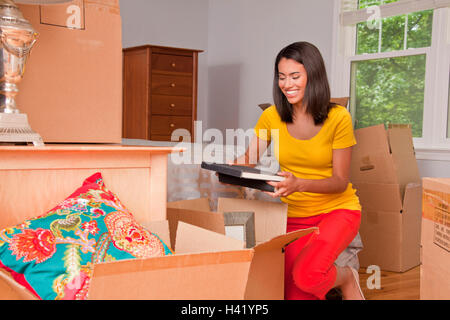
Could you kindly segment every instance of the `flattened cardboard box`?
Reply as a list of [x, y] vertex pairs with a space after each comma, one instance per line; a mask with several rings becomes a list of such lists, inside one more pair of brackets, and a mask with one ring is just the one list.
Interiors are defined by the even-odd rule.
[[445, 300], [450, 299], [450, 215], [449, 211], [450, 197], [450, 179], [446, 178], [423, 178], [423, 210], [422, 223], [421, 246], [420, 294], [420, 299]]
[[366, 128], [355, 130], [357, 144], [353, 149], [350, 179], [356, 190], [362, 207], [362, 216], [360, 230], [360, 234], [364, 248], [358, 255], [361, 267], [376, 265], [387, 271], [402, 272], [410, 269], [420, 264], [420, 233], [421, 211], [421, 189], [419, 173], [413, 147], [411, 130], [407, 128], [391, 128], [386, 131], [383, 124]]
[[19, 109], [27, 114], [31, 127], [42, 136], [44, 142], [121, 143], [122, 111], [122, 54], [121, 21], [118, 0], [75, 0], [69, 3], [43, 6], [29, 5], [20, 5], [20, 9], [25, 17], [40, 35], [32, 50], [27, 63], [23, 79], [19, 84], [19, 93], [16, 100]]

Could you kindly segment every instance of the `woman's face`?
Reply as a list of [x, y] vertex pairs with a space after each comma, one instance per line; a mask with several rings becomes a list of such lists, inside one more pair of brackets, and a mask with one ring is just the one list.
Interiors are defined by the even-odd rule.
[[306, 87], [307, 83], [307, 74], [306, 70], [302, 64], [292, 59], [283, 58], [279, 61], [278, 68], [278, 84], [281, 90], [291, 104], [295, 106], [301, 106], [305, 92]]

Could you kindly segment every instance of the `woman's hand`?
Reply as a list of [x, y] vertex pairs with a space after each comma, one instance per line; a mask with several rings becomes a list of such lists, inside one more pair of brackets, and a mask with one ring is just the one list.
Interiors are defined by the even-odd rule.
[[305, 180], [295, 177], [292, 173], [283, 171], [277, 174], [286, 178], [280, 182], [271, 181], [267, 181], [267, 183], [275, 188], [275, 192], [264, 192], [275, 198], [278, 197], [285, 197], [295, 192], [301, 191], [302, 187], [302, 182]]

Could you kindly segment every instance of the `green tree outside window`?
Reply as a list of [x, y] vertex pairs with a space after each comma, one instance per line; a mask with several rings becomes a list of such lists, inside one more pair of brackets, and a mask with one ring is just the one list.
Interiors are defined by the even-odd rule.
[[[382, 123], [386, 124], [393, 123], [412, 124], [413, 137], [422, 137], [422, 131], [425, 83], [426, 54], [407, 55], [391, 58], [371, 59], [369, 55], [367, 60], [352, 62], [351, 79], [351, 109], [355, 122], [355, 129]], [[357, 38], [356, 55], [373, 54], [418, 48], [423, 48], [431, 46], [431, 39], [433, 16], [433, 9], [404, 15], [384, 18], [376, 24], [365, 22], [359, 23], [356, 27]], [[362, 9], [375, 5], [379, 5], [399, 1], [397, 0], [360, 0], [357, 8]]]

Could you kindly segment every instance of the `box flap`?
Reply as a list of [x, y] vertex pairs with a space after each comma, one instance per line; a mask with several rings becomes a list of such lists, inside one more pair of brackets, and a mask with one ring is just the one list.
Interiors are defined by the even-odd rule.
[[422, 187], [421, 183], [410, 183], [406, 185], [404, 201], [404, 207], [402, 217], [402, 264], [405, 269], [408, 269], [414, 267], [420, 263], [420, 249], [421, 229], [422, 207]]
[[245, 299], [250, 300], [284, 300], [284, 250], [281, 249], [289, 243], [312, 232], [318, 232], [318, 228], [308, 228], [310, 229], [299, 230], [275, 237], [267, 242], [258, 245], [254, 247], [255, 253], [251, 265], [246, 288]]
[[413, 182], [420, 182], [420, 176], [414, 150], [412, 133], [410, 128], [390, 128], [388, 131], [389, 142], [398, 180], [402, 197], [404, 194], [404, 190], [407, 184]]
[[256, 254], [257, 253], [265, 250], [280, 249], [284, 248], [288, 244], [298, 239], [299, 238], [304, 236], [313, 232], [320, 232], [319, 228], [315, 227], [310, 228], [298, 230], [281, 235], [264, 242], [256, 245], [253, 249], [254, 249]]
[[245, 248], [245, 243], [239, 240], [211, 231], [179, 221], [177, 231], [175, 253], [178, 254], [188, 253], [207, 252], [238, 250]]
[[16, 282], [7, 272], [0, 269], [0, 300], [38, 300], [38, 298], [31, 293], [31, 292], [21, 285]]
[[390, 154], [390, 153], [387, 135], [384, 124], [377, 125], [355, 130], [354, 134], [357, 141], [357, 148], [354, 148], [353, 156], [361, 157], [365, 155], [374, 153], [374, 152], [386, 155]]
[[373, 183], [355, 182], [353, 185], [356, 190], [358, 196], [363, 210], [380, 211], [387, 211], [399, 213], [403, 210], [403, 203], [402, 199], [400, 195], [400, 188], [398, 184]]
[[212, 212], [206, 212], [183, 209], [169, 208], [167, 210], [167, 218], [169, 222], [170, 237], [172, 248], [174, 248], [176, 244], [176, 235], [177, 231], [178, 221], [182, 221], [189, 224], [193, 225], [212, 231], [222, 234], [225, 234], [225, 230], [224, 219], [223, 215]]
[[208, 198], [200, 198], [196, 199], [184, 200], [169, 202], [167, 204], [167, 208], [185, 209], [199, 211], [203, 211], [207, 212], [211, 211], [209, 200]]
[[[360, 182], [383, 183], [397, 184], [398, 182], [396, 173], [391, 154], [373, 153], [367, 153], [360, 157], [352, 155], [352, 158], [350, 172], [350, 181], [353, 183]], [[353, 149], [356, 150], [357, 146]]]
[[157, 235], [160, 239], [164, 241], [166, 245], [170, 245], [170, 240], [169, 225], [167, 220], [162, 220], [164, 221], [151, 221], [142, 225], [145, 227], [151, 232]]
[[249, 249], [234, 251], [174, 255], [145, 259], [127, 260], [95, 264], [88, 297], [91, 301], [96, 299], [105, 300], [116, 299], [139, 300], [160, 300], [164, 299], [191, 300], [226, 300], [231, 299], [236, 300], [243, 299], [250, 265], [253, 255], [253, 250]]
[[256, 244], [262, 243], [279, 235], [282, 235], [286, 233], [287, 218], [287, 204], [275, 202], [256, 200], [239, 199], [231, 198], [218, 198], [218, 212], [230, 212], [249, 211], [255, 213], [255, 236]]
[[403, 128], [395, 127], [387, 130], [388, 137], [390, 148], [392, 154], [414, 155], [413, 136], [410, 128]]
[[379, 125], [355, 130], [355, 136], [357, 143], [353, 148], [350, 175], [350, 181], [355, 182], [394, 183], [398, 183], [394, 166], [390, 152], [387, 134], [384, 125]]

